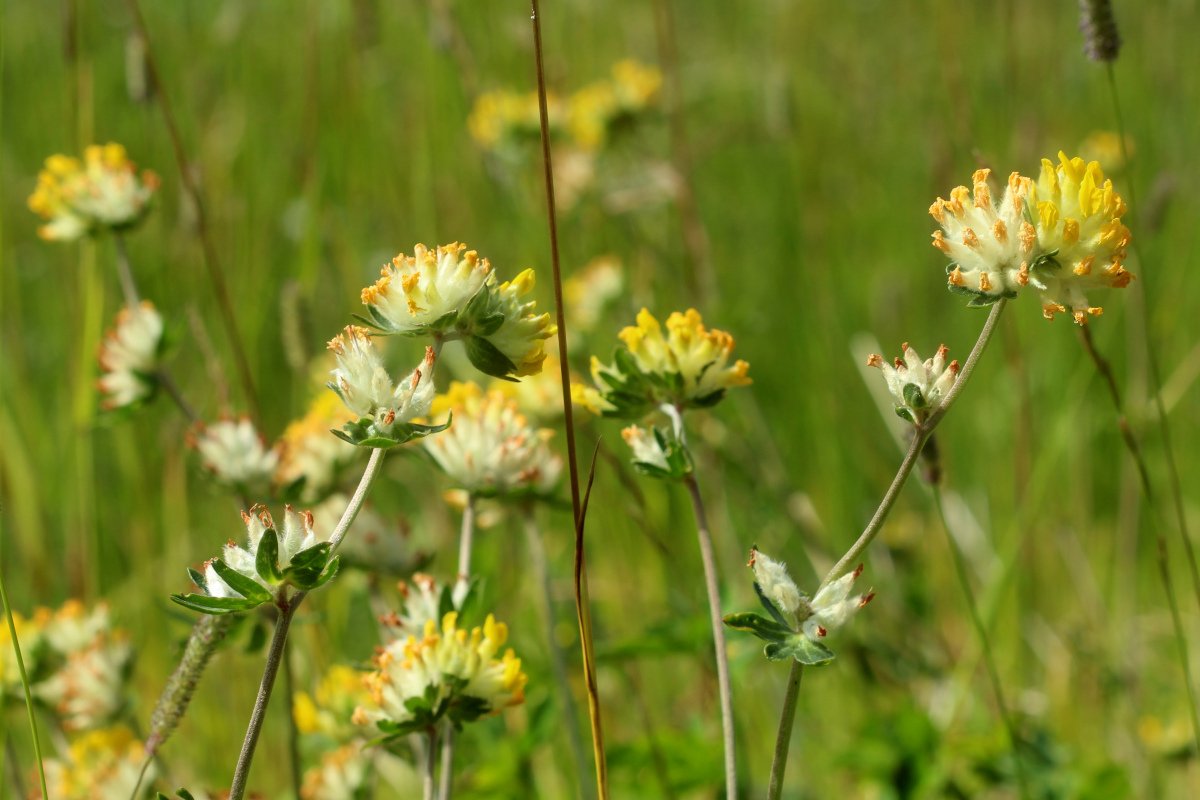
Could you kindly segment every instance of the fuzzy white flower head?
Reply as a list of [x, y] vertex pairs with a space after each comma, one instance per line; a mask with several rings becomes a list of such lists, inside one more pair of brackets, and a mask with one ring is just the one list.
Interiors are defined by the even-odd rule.
[[127, 669], [132, 657], [132, 648], [122, 635], [97, 637], [89, 645], [69, 653], [61, 668], [34, 688], [36, 695], [55, 710], [64, 728], [69, 731], [92, 729], [111, 721], [125, 704], [123, 689]]
[[[48, 796], [54, 800], [126, 800], [133, 795], [146, 759], [144, 747], [127, 727], [118, 726], [85, 733], [72, 741], [69, 750], [62, 759], [48, 759], [44, 764]], [[153, 784], [157, 771], [152, 760], [143, 779], [149, 784]], [[30, 797], [41, 797], [39, 792]]]
[[759, 590], [794, 627], [799, 624], [797, 614], [804, 600], [803, 595], [788, 573], [786, 565], [782, 562], [774, 560], [753, 547], [750, 554], [749, 565], [753, 571], [754, 578]]
[[408, 423], [418, 418], [428, 415], [435, 393], [433, 372], [435, 359], [434, 349], [427, 346], [423, 362], [405, 378], [393, 385], [366, 330], [355, 326], [348, 326], [341, 334], [329, 343], [328, 347], [335, 355], [338, 366], [331, 374], [332, 379], [329, 385], [342, 399], [348, 408], [359, 417], [373, 419], [376, 427], [383, 433], [391, 431], [395, 425]]
[[595, 328], [607, 306], [625, 290], [625, 280], [619, 260], [612, 256], [602, 256], [594, 259], [563, 282], [564, 301], [569, 310], [568, 317], [571, 321], [571, 332], [586, 332]]
[[112, 630], [109, 609], [106, 603], [99, 603], [89, 610], [80, 600], [70, 599], [55, 611], [42, 614], [44, 621], [42, 633], [48, 646], [60, 654], [65, 655], [86, 648], [98, 638]]
[[1014, 296], [1018, 289], [1027, 283], [1038, 238], [1033, 226], [1026, 218], [1027, 205], [1033, 189], [1031, 180], [1015, 172], [1010, 174], [1005, 193], [999, 205], [994, 204], [988, 181], [990, 170], [981, 168], [973, 174], [973, 191], [961, 185], [951, 191], [949, 201], [938, 197], [928, 211], [943, 229], [933, 232], [933, 244], [953, 261], [948, 278], [949, 288], [974, 296], [978, 302], [989, 302], [1004, 297]]
[[352, 743], [323, 754], [320, 764], [305, 772], [300, 794], [301, 800], [352, 800], [368, 788], [370, 757], [364, 752], [362, 743]]
[[[249, 512], [242, 511], [242, 517], [247, 533], [247, 547], [239, 546], [231, 540], [223, 548], [221, 557], [227, 566], [243, 576], [252, 580], [270, 592], [274, 589], [257, 571], [258, 550], [264, 535], [268, 529], [275, 530], [275, 523], [268, 509], [260, 504], [252, 507]], [[286, 568], [296, 554], [325, 540], [316, 536], [314, 528], [314, 519], [311, 511], [297, 512], [289, 504], [285, 509], [283, 529], [277, 531], [278, 553], [278, 563], [281, 568]], [[218, 575], [211, 561], [204, 566], [205, 592], [211, 597], [238, 598], [243, 596], [232, 588]]]
[[219, 483], [246, 490], [263, 487], [269, 484], [278, 465], [279, 455], [276, 449], [267, 447], [264, 439], [247, 417], [237, 420], [222, 420], [208, 425], [198, 424], [188, 441], [199, 454], [203, 466]]
[[422, 244], [415, 245], [413, 256], [399, 255], [381, 269], [381, 277], [376, 283], [362, 290], [362, 301], [376, 324], [389, 333], [418, 334], [453, 326], [456, 316], [483, 287], [492, 271], [489, 261], [459, 242], [431, 249]]
[[379, 621], [387, 627], [394, 630], [398, 636], [419, 634], [424, 631], [427, 623], [431, 621], [436, 625], [441, 617], [440, 607], [445, 588], [432, 577], [424, 573], [414, 573], [411, 582], [401, 581], [398, 585], [403, 598], [403, 607], [399, 613], [394, 612], [380, 617]]
[[493, 294], [492, 308], [503, 315], [503, 321], [496, 332], [485, 337], [489, 343], [502, 353], [515, 367], [508, 373], [517, 376], [525, 376], [540, 373], [545, 356], [544, 341], [555, 334], [556, 328], [551, 322], [549, 313], [535, 314], [536, 302], [525, 298], [533, 292], [535, 284], [535, 275], [533, 269], [526, 269], [510, 281], [505, 282], [496, 287], [489, 285], [489, 289]]
[[940, 406], [956, 380], [960, 368], [957, 360], [947, 362], [948, 349], [944, 344], [939, 347], [934, 357], [923, 361], [914, 349], [904, 342], [902, 349], [904, 354], [903, 358], [896, 358], [894, 364], [888, 364], [879, 353], [870, 355], [866, 365], [877, 367], [882, 371], [889, 391], [895, 400], [897, 414], [915, 424], [921, 423]]
[[124, 229], [138, 222], [146, 212], [150, 199], [158, 185], [158, 178], [152, 171], [143, 171], [140, 177], [121, 144], [110, 143], [106, 145], [94, 145], [86, 148], [83, 161], [58, 154], [48, 158], [38, 178], [38, 186], [28, 200], [29, 209], [49, 221], [37, 231], [44, 240], [70, 241], [100, 229]]
[[864, 569], [861, 564], [853, 571], [844, 575], [818, 591], [812, 599], [802, 598], [798, 613], [802, 632], [811, 639], [816, 640], [824, 638], [830, 630], [835, 630], [843, 626], [853, 614], [866, 605], [874, 598], [874, 592], [869, 592], [862, 595], [850, 596], [851, 588]]
[[652, 431], [632, 424], [621, 431], [622, 437], [632, 451], [634, 461], [650, 465], [669, 472], [670, 468], [666, 454]]
[[523, 702], [527, 677], [521, 670], [521, 663], [510, 648], [497, 658], [507, 639], [507, 627], [489, 615], [483, 625], [469, 630], [457, 627], [458, 612], [448, 612], [442, 619], [440, 628], [434, 620], [428, 620], [420, 636], [412, 635], [393, 641], [379, 651], [373, 660], [375, 670], [364, 678], [371, 700], [357, 709], [354, 716], [356, 724], [381, 723], [394, 726], [413, 724], [432, 727], [444, 713], [457, 725]]
[[1081, 158], [1070, 158], [1060, 151], [1058, 165], [1043, 158], [1040, 176], [1032, 195], [1037, 214], [1037, 241], [1045, 257], [1037, 262], [1029, 279], [1042, 296], [1044, 316], [1050, 320], [1058, 312], [1069, 312], [1078, 325], [1085, 324], [1088, 316], [1102, 313], [1103, 308], [1090, 306], [1086, 292], [1102, 288], [1125, 288], [1134, 276], [1122, 266], [1132, 234], [1120, 220], [1128, 208], [1096, 161], [1086, 162]]
[[562, 461], [548, 446], [552, 431], [531, 426], [512, 400], [497, 391], [484, 392], [477, 384], [454, 382], [446, 394], [439, 396], [434, 404], [434, 414], [452, 412], [450, 429], [422, 441], [426, 451], [457, 485], [471, 493], [488, 495], [521, 493], [550, 494], [561, 473]]
[[101, 404], [107, 409], [130, 406], [148, 397], [156, 387], [155, 373], [160, 358], [163, 329], [162, 319], [150, 301], [144, 301], [135, 308], [124, 308], [117, 314], [115, 327], [108, 332], [100, 348], [99, 361], [103, 373], [97, 384], [104, 396]]

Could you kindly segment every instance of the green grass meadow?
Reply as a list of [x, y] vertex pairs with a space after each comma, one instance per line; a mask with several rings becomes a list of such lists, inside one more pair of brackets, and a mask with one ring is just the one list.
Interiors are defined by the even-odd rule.
[[[584, 377], [591, 352], [608, 361], [618, 333], [644, 305], [660, 317], [695, 305], [709, 325], [731, 332], [755, 382], [691, 421], [698, 479], [709, 503], [725, 613], [757, 607], [746, 558], [752, 544], [787, 562], [801, 587], [812, 590], [870, 519], [904, 452], [879, 375], [861, 368], [867, 351], [896, 356], [901, 342], [965, 359], [987, 314], [945, 291], [944, 256], [929, 246], [929, 204], [984, 166], [1036, 176], [1039, 162], [1116, 126], [1107, 68], [1084, 57], [1076, 2], [935, 3], [667, 0], [542, 0], [548, 82], [564, 96], [630, 57], [667, 71], [664, 99], [600, 162], [606, 194], [587, 195], [558, 217], [564, 275], [605, 254], [622, 262], [626, 287], [592, 330], [572, 341], [572, 366]], [[1034, 297], [1010, 302], [994, 341], [938, 435], [950, 511], [1022, 738], [1030, 798], [1189, 798], [1200, 789], [1184, 676], [1156, 560], [1156, 536], [1163, 534], [1193, 665], [1200, 661], [1200, 611], [1175, 523], [1143, 332], [1157, 357], [1187, 517], [1200, 529], [1200, 336], [1194, 323], [1200, 288], [1196, 142], [1200, 141], [1200, 13], [1195, 2], [1116, 3], [1124, 49], [1112, 69], [1134, 156], [1111, 173], [1130, 207], [1132, 287], [1094, 296], [1106, 313], [1090, 323], [1098, 348], [1112, 363], [1157, 496], [1148, 507], [1101, 380], [1067, 315], [1046, 323]], [[258, 389], [263, 433], [275, 439], [319, 391], [307, 363], [361, 308], [359, 293], [395, 253], [458, 239], [489, 257], [502, 278], [537, 269], [539, 308], [553, 309], [549, 246], [537, 155], [498, 167], [471, 138], [466, 121], [479, 91], [535, 88], [529, 5], [518, 0], [305, 0], [254, 2], [141, 2], [162, 82], [207, 204], [208, 222]], [[188, 588], [187, 572], [242, 532], [237, 501], [205, 479], [185, 441], [189, 425], [164, 397], [131, 416], [102, 414], [95, 389], [97, 346], [122, 302], [111, 241], [41, 242], [26, 204], [45, 156], [114, 140], [163, 179], [151, 214], [127, 239], [136, 277], [174, 335], [169, 367], [204, 419], [250, 411], [233, 367], [214, 380], [204, 354], [234, 363], [157, 97], [138, 96], [129, 7], [119, 0], [7, 1], [0, 6], [0, 561], [14, 611], [105, 600], [136, 646], [128, 717], [143, 729], [194, 617], [167, 598]], [[829, 640], [839, 659], [803, 677], [784, 798], [1019, 798], [1013, 762], [931, 495], [914, 475], [864, 562], [876, 600]], [[686, 491], [633, 473], [618, 422], [581, 416], [577, 427], [583, 468], [600, 442], [586, 544], [612, 798], [723, 798], [719, 707], [700, 558]], [[510, 517], [478, 534], [475, 568], [530, 677], [526, 704], [468, 728], [456, 757], [456, 798], [572, 798], [593, 781], [590, 761], [574, 769], [522, 528]], [[215, 656], [180, 729], [164, 748], [161, 790], [227, 788], [263, 668], [245, 629]], [[395, 577], [348, 572], [303, 606], [291, 640], [296, 688], [310, 690], [330, 663], [364, 664], [378, 642], [370, 616], [373, 590], [392, 598]], [[417, 453], [392, 453], [370, 498], [441, 577], [455, 572], [459, 512], [440, 499], [447, 483]], [[729, 630], [742, 796], [764, 797], [787, 668], [766, 660], [757, 639]], [[554, 633], [566, 654], [586, 750], [589, 736], [573, 596], [571, 511], [567, 503], [540, 511], [557, 603]], [[250, 785], [265, 798], [289, 798], [286, 692], [277, 686]], [[615, 201], [679, 161], [669, 110], [676, 86], [697, 219], [661, 193], [623, 206]], [[23, 701], [9, 697], [0, 720], [29, 790], [34, 763]], [[686, 242], [694, 222], [707, 238], [707, 269]], [[452, 374], [471, 374], [459, 348], [447, 346]], [[417, 345], [396, 342], [397, 364], [415, 362]], [[56, 750], [51, 716], [41, 716], [44, 748]], [[7, 763], [0, 798], [16, 798]]]

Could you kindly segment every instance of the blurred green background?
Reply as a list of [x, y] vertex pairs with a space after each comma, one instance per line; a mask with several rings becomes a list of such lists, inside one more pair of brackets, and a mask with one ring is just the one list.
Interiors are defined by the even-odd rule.
[[[624, 264], [627, 288], [572, 357], [581, 370], [590, 351], [608, 358], [618, 330], [644, 305], [660, 315], [695, 304], [710, 324], [732, 332], [756, 382], [696, 421], [700, 481], [711, 507], [726, 612], [756, 607], [745, 557], [751, 543], [784, 560], [810, 589], [863, 528], [900, 460], [893, 424], [857, 368], [869, 349], [968, 352], [985, 315], [947, 293], [927, 207], [982, 165], [1036, 175], [1038, 160], [1116, 127], [1106, 69], [1084, 58], [1075, 3], [852, 3], [565, 0], [543, 4], [549, 82], [563, 94], [603, 76], [623, 57], [667, 68], [663, 101], [602, 164], [611, 181], [560, 215], [564, 271], [611, 253]], [[1200, 138], [1200, 60], [1196, 3], [1117, 4], [1124, 48], [1113, 72], [1134, 149], [1132, 165], [1113, 164], [1139, 249], [1133, 287], [1097, 298], [1107, 311], [1092, 326], [1128, 397], [1165, 513], [1148, 517], [1100, 382], [1067, 318], [1045, 323], [1033, 297], [1014, 302], [972, 383], [938, 435], [955, 515], [982, 607], [990, 611], [1000, 674], [1031, 747], [1036, 797], [1187, 797], [1198, 785], [1182, 676], [1156, 566], [1152, 521], [1165, 520], [1173, 567], [1184, 563], [1169, 513], [1162, 447], [1150, 408], [1139, 306], [1147, 311], [1190, 517], [1196, 522], [1199, 345], [1191, 321], [1199, 291], [1195, 144]], [[287, 356], [288, 341], [314, 354], [359, 310], [358, 294], [386, 259], [414, 244], [463, 240], [490, 258], [502, 277], [535, 266], [542, 307], [551, 308], [548, 243], [534, 156], [497, 166], [471, 139], [465, 123], [478, 91], [534, 88], [528, 5], [518, 2], [296, 0], [292, 2], [143, 3], [152, 45], [209, 209], [209, 221], [262, 399], [264, 433], [274, 438], [312, 397], [308, 369]], [[219, 357], [232, 364], [158, 101], [137, 96], [131, 20], [124, 2], [4, 3], [0, 160], [0, 502], [3, 512], [3, 567], [15, 609], [105, 598], [138, 647], [132, 711], [143, 727], [190, 622], [165, 598], [187, 587], [186, 571], [241, 531], [235, 501], [206, 483], [184, 443], [186, 424], [164, 400], [127, 420], [97, 413], [95, 349], [120, 304], [111, 243], [43, 244], [25, 202], [45, 156], [112, 140], [164, 179], [153, 213], [128, 242], [139, 282], [179, 335], [171, 367], [205, 418], [247, 410], [232, 369], [228, 406], [208, 378], [188, 314], [202, 318]], [[878, 599], [831, 643], [840, 660], [805, 675], [785, 797], [1015, 797], [1007, 748], [929, 493], [912, 481], [866, 562]], [[603, 448], [588, 528], [588, 555], [614, 797], [716, 797], [721, 780], [718, 708], [698, 550], [684, 492], [625, 473], [617, 423], [582, 421], [581, 449]], [[527, 705], [472, 728], [459, 753], [461, 797], [573, 797], [575, 788], [520, 528], [505, 522], [479, 536], [477, 566], [531, 676]], [[214, 660], [179, 735], [163, 749], [172, 785], [227, 786], [263, 663], [239, 638]], [[331, 662], [360, 663], [375, 646], [362, 578], [347, 578], [312, 599], [294, 632], [296, 684], [307, 689]], [[729, 636], [744, 795], [764, 795], [786, 666], [766, 662], [755, 639]], [[444, 485], [415, 457], [394, 454], [372, 498], [411, 527], [411, 547], [434, 551], [433, 572], [453, 574], [457, 515], [436, 497]], [[559, 606], [557, 630], [583, 701], [571, 596], [569, 513], [542, 514]], [[283, 692], [274, 701], [251, 785], [268, 797], [288, 797]], [[695, 218], [667, 191], [623, 206], [614, 196], [665, 170], [693, 187]], [[1200, 642], [1196, 600], [1182, 565], [1175, 575], [1186, 632]], [[2, 720], [24, 763], [31, 763], [22, 709], [12, 705]], [[676, 103], [687, 149], [670, 134]]]

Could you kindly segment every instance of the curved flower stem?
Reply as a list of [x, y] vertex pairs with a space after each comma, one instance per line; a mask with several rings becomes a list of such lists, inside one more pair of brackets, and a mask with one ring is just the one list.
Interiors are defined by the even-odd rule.
[[299, 799], [302, 795], [302, 765], [299, 742], [299, 732], [294, 715], [291, 711], [292, 700], [295, 696], [295, 687], [292, 660], [292, 642], [286, 642], [282, 656], [282, 664], [284, 685], [285, 701], [288, 705], [288, 711], [286, 715], [288, 730], [287, 740], [289, 776], [291, 781], [293, 794]]
[[42, 798], [49, 798], [45, 776], [38, 727], [33, 705], [30, 683], [26, 670], [15, 624], [8, 598], [3, 576], [3, 565], [0, 563], [0, 596], [22, 685], [25, 699], [27, 715], [30, 728], [41, 788]]
[[737, 787], [735, 737], [731, 687], [714, 552], [707, 516], [698, 485], [694, 477], [690, 475], [684, 479], [692, 502], [705, 578], [716, 659], [723, 732], [726, 798], [732, 800], [737, 797]]
[[[1007, 301], [1003, 298], [994, 303], [961, 372], [939, 407], [926, 419], [923, 425], [916, 427], [912, 441], [892, 482], [871, 519], [858, 539], [828, 573], [820, 585], [818, 591], [837, 579], [856, 563], [879, 532], [909, 476], [918, 462], [926, 442], [966, 385], [994, 332]], [[770, 776], [768, 800], [778, 800], [782, 787], [796, 707], [796, 695], [800, 684], [803, 666], [793, 662], [783, 705]]]
[[[259, 736], [261, 732], [274, 683], [284, 656], [287, 634], [294, 614], [308, 594], [302, 591], [287, 599], [281, 598], [278, 603], [280, 613], [269, 648], [262, 678], [231, 786], [229, 800], [242, 800], [245, 794], [250, 769]], [[370, 458], [358, 485], [347, 506], [329, 539], [331, 556], [337, 549], [362, 506], [368, 491], [378, 474], [386, 450], [373, 449]]]
[[121, 285], [126, 304], [130, 310], [136, 309], [140, 304], [140, 299], [132, 272], [130, 261], [123, 234], [114, 231], [113, 237], [119, 281]]
[[963, 593], [969, 616], [979, 641], [981, 652], [996, 703], [1006, 729], [1012, 750], [1019, 793], [1022, 798], [1030, 797], [1021, 749], [1021, 740], [1016, 724], [1006, 700], [992, 650], [988, 633], [977, 606], [962, 552], [951, 531], [938, 484], [932, 482], [931, 487], [934, 504], [942, 524], [958, 582]]
[[[461, 523], [458, 568], [456, 580], [452, 596], [456, 607], [464, 600], [470, 584], [470, 569], [475, 528], [476, 510], [476, 498], [474, 493], [468, 492]], [[438, 800], [451, 800], [453, 784], [453, 766], [455, 735], [453, 727], [447, 723], [443, 737], [441, 755], [441, 770], [439, 779]]]

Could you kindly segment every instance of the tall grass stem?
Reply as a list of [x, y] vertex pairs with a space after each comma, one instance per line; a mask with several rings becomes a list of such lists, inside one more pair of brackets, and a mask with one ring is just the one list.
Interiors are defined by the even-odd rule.
[[43, 798], [49, 798], [45, 776], [39, 733], [30, 684], [12, 611], [10, 606], [4, 579], [4, 564], [0, 561], [0, 595], [22, 686], [35, 757], [37, 763], [39, 779]]
[[[476, 520], [476, 498], [473, 492], [468, 492], [463, 510], [460, 533], [458, 565], [453, 597], [456, 606], [464, 600], [470, 584], [470, 575]], [[441, 757], [441, 770], [439, 779], [438, 800], [451, 800], [453, 785], [453, 766], [455, 743], [455, 732], [452, 725], [447, 722], [442, 740]]]
[[[607, 771], [599, 697], [595, 674], [595, 664], [587, 586], [584, 545], [584, 511], [581, 495], [570, 387], [570, 368], [559, 249], [549, 120], [539, 0], [531, 0], [531, 22], [534, 46], [542, 156], [550, 250], [555, 297], [561, 384], [575, 540], [575, 562], [574, 566], [576, 606], [588, 699], [598, 797], [602, 800], [608, 799]], [[594, 457], [592, 467], [594, 476]]]
[[726, 794], [727, 800], [734, 800], [738, 795], [738, 790], [732, 694], [716, 564], [710, 527], [699, 486], [694, 476], [689, 475], [684, 482], [688, 490], [693, 509], [702, 561], [713, 636], [717, 670], [723, 739]]

